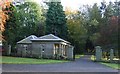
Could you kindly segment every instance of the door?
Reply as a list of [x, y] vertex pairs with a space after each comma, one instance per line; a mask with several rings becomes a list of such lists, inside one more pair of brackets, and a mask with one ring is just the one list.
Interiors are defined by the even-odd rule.
[[45, 56], [45, 44], [40, 44], [40, 50], [41, 58], [44, 58]]

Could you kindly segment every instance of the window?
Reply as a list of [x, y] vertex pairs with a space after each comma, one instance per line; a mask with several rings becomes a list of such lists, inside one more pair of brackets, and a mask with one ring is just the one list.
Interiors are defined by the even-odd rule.
[[23, 45], [24, 49], [27, 50], [28, 46], [27, 45]]
[[43, 54], [44, 53], [44, 49], [42, 49]]

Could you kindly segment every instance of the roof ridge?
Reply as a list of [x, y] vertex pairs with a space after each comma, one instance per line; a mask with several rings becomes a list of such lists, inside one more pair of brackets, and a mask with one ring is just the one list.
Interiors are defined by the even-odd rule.
[[[35, 40], [58, 40], [59, 40], [69, 43], [69, 42], [59, 37], [52, 34], [50, 34], [42, 36]], [[30, 40], [34, 40], [35, 39], [32, 39]]]
[[52, 34], [49, 34], [44, 36], [39, 37], [39, 39], [42, 38], [49, 36], [51, 36], [55, 38], [55, 39], [59, 39], [64, 40]]
[[[58, 39], [61, 39], [61, 38], [56, 36], [52, 34], [51, 35]], [[64, 39], [62, 39], [62, 40], [63, 40]]]
[[29, 36], [17, 42], [18, 43], [19, 43], [31, 37], [33, 38], [31, 39], [34, 39], [33, 36], [36, 37], [38, 36], [32, 35]]
[[33, 35], [31, 35], [33, 39], [37, 38], [37, 36]]

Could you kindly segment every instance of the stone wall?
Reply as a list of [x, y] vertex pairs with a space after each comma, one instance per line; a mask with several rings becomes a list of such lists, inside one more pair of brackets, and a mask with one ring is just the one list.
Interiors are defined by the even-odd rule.
[[24, 48], [21, 47], [21, 44], [17, 44], [17, 56], [22, 56], [22, 50], [20, 50]]
[[53, 51], [54, 47], [53, 49], [53, 44], [47, 43], [45, 44], [43, 45], [45, 45], [44, 52], [43, 54], [44, 58], [52, 58], [53, 56]]
[[73, 60], [73, 53], [74, 47], [72, 46], [68, 46], [67, 53], [67, 58], [71, 60]]
[[33, 57], [44, 58], [52, 58], [53, 54], [53, 44], [51, 43], [43, 43], [37, 42], [33, 42], [32, 45], [32, 53]]
[[31, 55], [32, 47], [31, 49], [31, 44], [17, 44], [17, 56], [28, 57], [32, 56]]
[[[28, 57], [42, 58], [46, 58], [60, 59], [64, 58], [72, 60], [73, 58], [73, 46], [67, 45], [65, 45], [60, 42], [32, 42], [32, 44], [18, 44], [17, 47], [17, 56]], [[55, 44], [58, 44], [59, 45], [57, 49], [57, 58], [56, 57], [55, 52], [54, 54], [55, 48]], [[25, 48], [26, 47], [28, 48]]]
[[41, 54], [42, 56], [41, 51], [41, 45], [37, 43], [33, 42], [32, 45], [32, 57], [41, 58], [42, 57]]

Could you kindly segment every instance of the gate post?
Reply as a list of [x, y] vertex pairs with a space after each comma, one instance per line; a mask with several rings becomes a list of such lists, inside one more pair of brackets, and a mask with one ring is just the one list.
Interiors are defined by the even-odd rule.
[[112, 61], [114, 56], [114, 54], [113, 49], [110, 49], [110, 61]]
[[100, 46], [97, 46], [95, 47], [96, 51], [95, 55], [96, 57], [96, 61], [101, 61], [102, 55], [102, 50]]
[[11, 55], [11, 45], [8, 46], [7, 55]]

